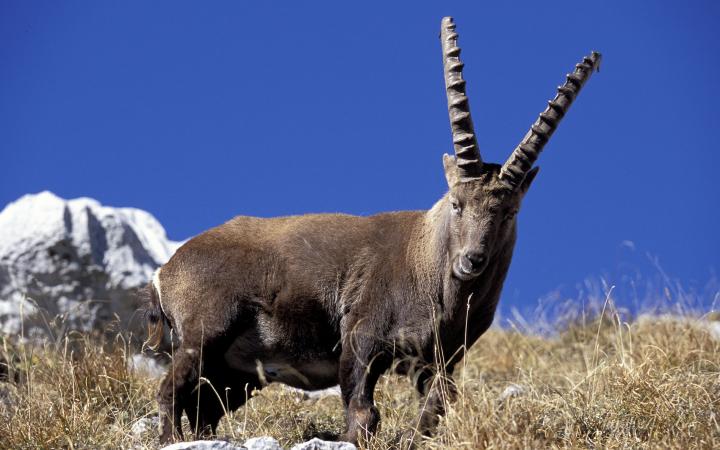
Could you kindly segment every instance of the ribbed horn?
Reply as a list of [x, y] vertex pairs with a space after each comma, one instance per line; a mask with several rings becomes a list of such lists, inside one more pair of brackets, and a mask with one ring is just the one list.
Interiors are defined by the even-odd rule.
[[469, 107], [469, 102], [465, 92], [466, 83], [462, 76], [463, 64], [459, 57], [461, 50], [457, 45], [457, 39], [458, 35], [455, 31], [455, 25], [452, 17], [443, 17], [441, 25], [441, 40], [443, 55], [444, 76], [448, 103], [448, 108], [459, 179], [463, 181], [479, 177], [482, 168], [482, 164]]
[[593, 51], [590, 56], [586, 56], [581, 63], [577, 64], [573, 73], [567, 74], [567, 80], [562, 86], [558, 87], [558, 92], [554, 99], [548, 102], [548, 107], [541, 113], [536, 121], [502, 167], [499, 177], [509, 188], [514, 189], [518, 187], [524, 179], [526, 174], [531, 168], [561, 120], [585, 83], [595, 70], [599, 71], [601, 59], [601, 54]]

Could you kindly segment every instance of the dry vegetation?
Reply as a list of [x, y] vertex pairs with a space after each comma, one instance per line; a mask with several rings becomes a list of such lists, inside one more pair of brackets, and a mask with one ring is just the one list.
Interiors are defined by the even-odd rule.
[[[539, 447], [644, 448], [720, 448], [720, 429], [717, 414], [720, 409], [720, 339], [709, 330], [713, 322], [705, 318], [681, 317], [654, 317], [625, 323], [614, 313], [606, 313], [593, 320], [563, 326], [553, 336], [541, 337], [510, 330], [492, 329], [472, 349], [464, 365], [455, 375], [461, 398], [451, 406], [434, 439], [417, 439], [420, 448], [535, 448]], [[126, 358], [128, 351], [122, 340], [107, 342], [81, 336], [70, 336], [55, 346], [23, 346], [4, 339], [1, 351], [5, 362], [0, 389], [0, 446], [10, 448], [156, 448], [156, 430], [134, 434], [131, 427], [137, 420], [156, 415], [154, 395], [158, 381], [128, 369]], [[338, 396], [305, 401], [296, 393], [275, 385], [256, 393], [246, 406], [222, 421], [220, 434], [239, 443], [252, 436], [272, 435], [286, 445], [310, 438], [316, 432], [340, 432], [343, 426], [342, 407]], [[401, 433], [414, 427], [419, 401], [406, 379], [388, 375], [380, 381], [376, 397], [383, 419], [379, 433], [368, 448], [403, 448]], [[516, 395], [502, 395], [512, 384]]]

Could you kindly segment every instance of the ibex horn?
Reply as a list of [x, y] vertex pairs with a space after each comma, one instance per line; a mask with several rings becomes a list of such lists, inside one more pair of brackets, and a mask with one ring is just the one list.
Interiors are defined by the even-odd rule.
[[575, 98], [585, 83], [590, 77], [594, 71], [598, 71], [601, 59], [600, 53], [592, 52], [590, 56], [586, 56], [581, 63], [577, 64], [573, 73], [567, 74], [567, 80], [562, 86], [558, 87], [558, 93], [553, 100], [548, 102], [548, 106], [541, 114], [504, 164], [500, 172], [500, 178], [509, 188], [514, 189], [520, 185], [536, 160]]
[[457, 45], [457, 39], [458, 35], [455, 31], [455, 25], [452, 17], [444, 17], [441, 23], [441, 40], [443, 55], [444, 74], [448, 104], [448, 108], [459, 179], [463, 181], [479, 177], [482, 167], [482, 163], [475, 134], [468, 101], [465, 89], [466, 83], [462, 76], [463, 64], [459, 57], [461, 50]]

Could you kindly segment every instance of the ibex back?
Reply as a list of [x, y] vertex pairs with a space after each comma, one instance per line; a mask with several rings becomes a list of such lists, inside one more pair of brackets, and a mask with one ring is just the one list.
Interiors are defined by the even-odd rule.
[[[365, 217], [336, 214], [307, 215], [269, 219], [237, 217], [190, 240], [157, 272], [150, 286], [149, 316], [154, 340], [162, 339], [163, 322], [172, 327], [180, 344], [174, 351], [173, 366], [162, 383], [158, 394], [162, 442], [182, 437], [180, 418], [185, 410], [192, 428], [201, 435], [214, 433], [223, 412], [241, 407], [252, 389], [261, 389], [265, 382], [280, 382], [304, 389], [319, 389], [340, 383], [348, 427], [342, 439], [353, 442], [372, 435], [380, 419], [372, 397], [377, 379], [390, 368], [411, 375], [418, 391], [425, 396], [418, 423], [421, 431], [430, 434], [455, 391], [450, 375], [469, 347], [490, 327], [516, 242], [516, 213], [538, 170], [532, 165], [585, 82], [599, 66], [600, 55], [594, 52], [580, 62], [503, 166], [481, 161], [465, 90], [453, 19], [443, 18], [441, 34], [445, 80], [455, 156], [444, 155], [444, 168], [449, 190], [429, 211], [394, 212]], [[202, 376], [221, 394], [223, 405], [207, 382], [198, 386]]]

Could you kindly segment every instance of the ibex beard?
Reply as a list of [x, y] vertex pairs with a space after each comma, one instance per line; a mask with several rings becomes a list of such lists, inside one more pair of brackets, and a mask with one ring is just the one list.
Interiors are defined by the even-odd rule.
[[342, 440], [353, 442], [370, 437], [377, 427], [380, 416], [373, 399], [376, 381], [388, 369], [410, 375], [419, 393], [424, 397], [417, 424], [421, 433], [430, 435], [455, 392], [451, 373], [468, 349], [491, 325], [515, 244], [517, 211], [538, 170], [533, 164], [581, 88], [601, 63], [598, 52], [582, 59], [504, 165], [483, 163], [478, 148], [465, 89], [455, 26], [451, 18], [443, 18], [441, 32], [445, 80], [455, 156], [444, 155], [443, 162], [449, 190], [429, 211], [402, 211], [363, 217], [339, 214], [307, 215], [266, 219], [239, 216], [188, 241], [152, 278], [149, 307], [150, 341], [159, 342], [163, 337], [163, 324], [167, 324], [178, 338], [171, 365], [158, 393], [162, 442], [182, 438], [181, 417], [184, 411], [197, 435], [214, 434], [222, 415], [243, 405], [251, 392], [272, 381], [306, 389], [318, 389], [340, 384], [348, 425]]

